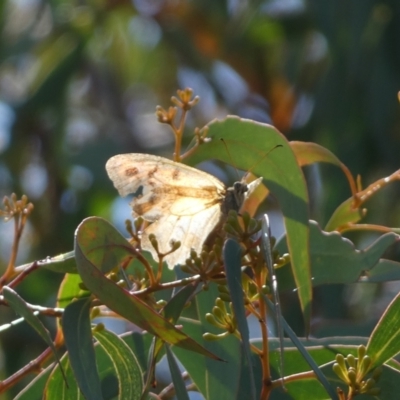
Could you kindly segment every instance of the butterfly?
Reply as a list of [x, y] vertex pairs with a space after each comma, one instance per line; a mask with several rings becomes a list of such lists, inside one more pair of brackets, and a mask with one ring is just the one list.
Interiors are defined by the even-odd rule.
[[248, 184], [244, 182], [235, 182], [233, 187], [226, 188], [222, 182], [210, 174], [180, 163], [161, 157], [153, 155], [132, 153], [113, 156], [106, 162], [106, 169], [109, 177], [121, 196], [134, 195], [131, 205], [134, 217], [140, 216], [152, 223], [143, 231], [141, 241], [142, 249], [150, 252], [157, 261], [157, 254], [149, 239], [149, 234], [154, 234], [158, 242], [158, 249], [160, 253], [165, 253], [171, 250], [170, 241], [180, 241], [181, 245], [178, 249], [164, 258], [169, 268], [173, 269], [176, 264], [184, 264], [192, 248], [199, 254], [205, 241], [209, 235], [224, 219], [230, 210], [239, 211], [244, 202], [263, 179], [259, 178]]

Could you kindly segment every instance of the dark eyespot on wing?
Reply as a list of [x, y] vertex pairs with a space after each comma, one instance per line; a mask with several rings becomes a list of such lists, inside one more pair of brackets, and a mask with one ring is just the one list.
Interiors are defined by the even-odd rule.
[[148, 175], [148, 178], [153, 178], [155, 174], [158, 170], [158, 166], [156, 166], [151, 170], [149, 171], [147, 175]]
[[149, 197], [148, 201], [143, 203], [139, 203], [135, 202], [135, 198], [131, 204], [132, 207], [134, 212], [138, 215], [144, 215], [151, 210], [154, 206], [155, 205], [161, 201], [160, 197], [154, 194]]
[[172, 178], [173, 180], [177, 180], [178, 179], [180, 174], [180, 170], [176, 168], [176, 169], [173, 170], [172, 174]]
[[137, 175], [139, 172], [138, 168], [136, 167], [131, 167], [133, 168], [129, 168], [125, 170], [125, 176], [130, 177]]

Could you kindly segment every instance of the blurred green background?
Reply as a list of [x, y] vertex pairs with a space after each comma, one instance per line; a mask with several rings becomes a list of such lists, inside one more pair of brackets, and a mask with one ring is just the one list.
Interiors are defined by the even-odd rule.
[[[261, 1], [223, 0], [64, 0], [1, 0], [0, 10], [0, 196], [26, 193], [36, 207], [25, 234], [18, 262], [22, 263], [72, 250], [74, 231], [83, 218], [93, 215], [105, 217], [119, 226], [130, 214], [125, 202], [121, 201], [105, 173], [104, 164], [111, 155], [126, 152], [145, 152], [172, 156], [173, 137], [166, 127], [157, 122], [154, 113], [157, 104], [167, 108], [178, 88], [191, 87], [202, 100], [189, 116], [187, 125], [188, 143], [194, 128], [230, 114], [274, 124], [290, 140], [313, 141], [328, 148], [348, 166], [354, 175], [361, 174], [364, 186], [395, 171], [399, 167], [400, 127], [398, 92], [400, 88], [400, 2], [365, 0], [267, 0]], [[394, 284], [346, 287], [329, 286], [315, 290], [316, 307], [312, 333], [321, 336], [349, 333], [367, 336], [387, 303], [400, 288]], [[312, 217], [323, 225], [337, 206], [350, 195], [348, 184], [339, 170], [329, 166], [316, 166], [305, 171], [310, 183]], [[0, 336], [3, 353], [2, 376], [8, 376], [45, 347], [28, 327], [20, 325]], [[399, 187], [391, 185], [370, 202], [367, 222], [399, 227]], [[53, 306], [61, 276], [42, 271], [28, 278], [19, 291], [28, 302]], [[4, 269], [9, 255], [13, 225], [0, 223], [0, 267]], [[297, 294], [287, 294], [283, 301], [284, 313], [301, 335], [301, 317], [295, 306]], [[2, 306], [0, 323], [7, 322], [15, 316]], [[363, 247], [372, 237], [352, 235], [353, 239]], [[393, 249], [391, 256], [398, 259], [398, 251]]]

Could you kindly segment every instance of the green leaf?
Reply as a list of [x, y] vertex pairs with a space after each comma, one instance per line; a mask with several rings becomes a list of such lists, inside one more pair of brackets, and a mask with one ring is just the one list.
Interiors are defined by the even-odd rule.
[[[207, 289], [199, 293], [194, 300], [197, 310], [198, 320], [186, 318], [180, 318], [179, 322], [183, 325], [185, 331], [197, 341], [225, 361], [223, 362], [203, 357], [195, 353], [190, 353], [180, 348], [174, 347], [173, 351], [189, 374], [198, 389], [207, 400], [227, 400], [238, 399], [239, 388], [239, 384], [241, 373], [241, 344], [239, 340], [232, 335], [226, 337], [221, 340], [213, 341], [205, 341], [202, 336], [204, 332], [221, 333], [221, 331], [208, 323], [205, 319], [205, 314], [211, 311], [214, 305], [214, 301], [218, 295], [218, 291], [215, 284], [210, 284]], [[261, 375], [256, 375], [256, 383], [261, 384]]]
[[[65, 253], [53, 257], [49, 257], [35, 262], [39, 266], [37, 267], [43, 268], [59, 273], [77, 273], [75, 261], [74, 252], [73, 251]], [[32, 262], [16, 267], [16, 271], [23, 271], [28, 267], [32, 265]]]
[[[343, 283], [353, 283], [359, 281], [368, 281], [369, 271], [373, 269], [378, 263], [381, 257], [390, 245], [399, 240], [399, 236], [393, 233], [387, 233], [381, 236], [364, 250], [357, 250], [352, 242], [348, 239], [342, 237], [338, 232], [323, 232], [315, 221], [310, 221], [310, 251], [313, 282], [313, 287], [324, 284]], [[295, 285], [293, 278], [290, 277], [290, 269], [286, 267], [277, 270], [277, 276], [280, 288], [282, 290], [294, 289]], [[285, 251], [284, 244], [280, 243], [278, 247], [281, 254]]]
[[142, 370], [146, 370], [147, 366], [147, 360], [150, 347], [152, 342], [153, 336], [145, 332], [144, 333], [132, 332], [128, 332], [130, 333], [121, 335], [121, 337], [130, 348], [135, 355], [139, 363]]
[[[282, 325], [287, 335], [291, 340], [296, 347], [299, 353], [311, 368], [315, 374], [318, 379], [320, 383], [324, 388], [327, 394], [329, 394], [332, 399], [336, 400], [338, 397], [334, 390], [329, 384], [326, 378], [319, 368], [317, 364], [313, 358], [306, 349], [302, 343], [288, 324], [282, 316], [280, 316]], [[264, 295], [264, 299], [268, 305], [271, 310], [276, 314], [276, 308], [274, 304]], [[280, 351], [282, 351], [282, 344], [283, 340], [280, 339]], [[281, 358], [283, 356], [280, 354]]]
[[189, 284], [182, 288], [176, 293], [173, 296], [168, 302], [166, 306], [163, 309], [164, 317], [174, 323], [177, 321], [182, 311], [191, 297], [193, 296], [197, 288], [197, 283], [192, 283], [194, 284]]
[[171, 373], [172, 381], [174, 385], [176, 396], [178, 400], [190, 400], [186, 389], [185, 383], [182, 377], [182, 374], [177, 363], [173, 354], [168, 345], [165, 346], [165, 347], [169, 368]]
[[[41, 371], [39, 375], [38, 375], [22, 389], [14, 399], [15, 400], [42, 400], [46, 385], [50, 375], [55, 365], [51, 364], [45, 370]], [[63, 381], [62, 375], [60, 372], [60, 380]]]
[[342, 204], [338, 206], [332, 215], [325, 227], [325, 231], [329, 232], [334, 231], [340, 227], [347, 224], [359, 222], [365, 215], [366, 211], [360, 208], [354, 208], [354, 198], [352, 197], [343, 202]]
[[[230, 116], [221, 121], [215, 120], [208, 125], [209, 130], [207, 136], [212, 140], [197, 147], [185, 161], [192, 166], [208, 159], [217, 159], [227, 163], [234, 163], [236, 167], [246, 171], [252, 168], [252, 172], [256, 175], [264, 178], [264, 182], [277, 200], [283, 213], [287, 236], [288, 246], [292, 261], [291, 265], [298, 290], [298, 294], [307, 328], [310, 322], [312, 297], [309, 252], [308, 209], [308, 195], [304, 177], [292, 149], [284, 136], [272, 126]], [[229, 154], [221, 141], [222, 137], [229, 148]], [[282, 146], [270, 152], [268, 152], [278, 145]]]
[[[66, 379], [63, 379], [59, 367], [54, 368], [48, 380], [43, 396], [43, 400], [51, 400], [55, 399], [60, 400], [85, 400], [79, 388], [73, 371], [71, 367], [69, 358], [67, 353], [61, 358], [61, 362], [60, 364], [65, 372]], [[103, 399], [100, 396], [99, 399]]]
[[119, 286], [102, 274], [127, 261], [135, 254], [131, 245], [104, 219], [93, 217], [84, 220], [79, 226], [76, 232], [75, 243], [75, 252], [78, 271], [86, 287], [103, 303], [118, 314], [168, 343], [193, 351], [198, 352], [209, 357], [216, 358], [216, 356], [209, 352], [197, 343], [151, 308], [138, 297]]
[[69, 304], [76, 298], [82, 297], [86, 293], [87, 296], [87, 291], [83, 291], [79, 286], [82, 282], [81, 277], [77, 274], [65, 274], [65, 275], [59, 287], [57, 298], [57, 307], [61, 308], [65, 308]]
[[76, 380], [83, 395], [89, 400], [98, 400], [103, 399], [101, 391], [100, 380], [97, 369], [94, 348], [93, 344], [89, 311], [91, 302], [90, 299], [85, 298], [74, 301], [66, 307], [62, 320], [64, 336], [70, 362]]
[[[68, 386], [60, 373], [58, 365], [53, 371], [47, 383], [45, 394], [45, 399], [51, 400], [55, 399], [60, 400], [83, 400], [84, 398], [80, 391], [72, 369], [70, 363], [68, 356], [68, 352], [62, 357], [61, 362], [66, 372], [66, 379]], [[118, 384], [117, 375], [114, 366], [109, 357], [102, 347], [97, 343], [95, 346], [96, 364], [101, 382], [102, 393], [104, 400], [116, 400], [118, 395]]]
[[28, 306], [26, 302], [13, 290], [6, 286], [3, 289], [4, 299], [7, 301], [11, 308], [25, 319], [35, 330], [42, 338], [51, 349], [58, 363], [59, 363], [59, 360], [56, 349], [51, 338], [49, 331], [45, 327], [40, 320], [32, 311]]
[[114, 366], [119, 386], [119, 391], [118, 400], [140, 400], [143, 388], [142, 373], [137, 360], [134, 354], [126, 343], [116, 335], [106, 330], [102, 330], [100, 331], [95, 331], [93, 335], [110, 358]]
[[234, 313], [242, 340], [241, 345], [241, 352], [243, 355], [244, 363], [241, 363], [246, 371], [249, 384], [249, 392], [247, 393], [248, 399], [256, 399], [256, 392], [254, 376], [251, 366], [252, 364], [249, 340], [249, 330], [245, 310], [243, 298], [243, 293], [241, 273], [241, 264], [242, 252], [238, 243], [231, 239], [227, 239], [223, 248], [223, 254], [226, 276]]
[[386, 362], [400, 352], [400, 327], [399, 323], [400, 319], [400, 294], [398, 294], [392, 301], [387, 308], [378, 322], [373, 331], [368, 342], [367, 349], [367, 354], [372, 358], [373, 362], [372, 367], [376, 367]]
[[380, 259], [378, 263], [363, 277], [362, 282], [383, 282], [400, 280], [400, 263], [392, 260]]
[[[310, 355], [320, 367], [321, 371], [327, 378], [331, 386], [335, 388], [339, 386], [347, 393], [348, 388], [334, 373], [332, 369], [336, 354], [341, 354], [346, 357], [349, 353], [357, 357], [357, 349], [360, 344], [366, 344], [368, 338], [358, 337], [328, 337], [323, 339], [311, 339], [299, 338], [299, 339]], [[302, 378], [298, 378], [284, 384], [288, 392], [284, 393], [278, 389], [272, 392], [270, 399], [275, 400], [289, 399], [296, 400], [314, 400], [327, 399], [327, 396], [322, 386], [316, 379]], [[400, 365], [397, 363], [390, 367], [383, 366], [383, 372], [378, 384], [382, 391], [379, 398], [393, 400], [397, 399], [400, 385]], [[296, 347], [292, 347], [289, 339], [285, 339], [285, 353], [284, 351], [286, 376], [291, 376], [309, 371], [309, 367]], [[270, 339], [270, 347], [272, 354], [270, 358], [271, 366], [275, 371], [279, 365], [279, 360], [278, 355], [272, 356], [279, 351], [279, 343], [277, 339]], [[367, 400], [374, 398], [370, 396], [360, 395], [356, 398]], [[253, 341], [252, 343], [261, 349], [261, 341]]]

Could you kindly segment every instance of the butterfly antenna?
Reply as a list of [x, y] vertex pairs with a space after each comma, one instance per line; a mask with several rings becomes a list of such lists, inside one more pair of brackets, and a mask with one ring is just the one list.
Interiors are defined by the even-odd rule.
[[223, 138], [220, 138], [221, 141], [224, 145], [226, 149], [227, 153], [229, 156], [231, 163], [231, 164], [234, 168], [236, 172], [239, 182], [241, 179], [239, 175], [238, 169], [235, 163], [227, 145], [227, 144]]
[[[279, 145], [276, 145], [268, 151], [254, 164], [252, 166], [246, 173], [246, 175], [248, 174], [269, 155], [272, 151], [276, 149], [276, 148], [283, 147], [281, 144], [277, 144]], [[223, 138], [221, 138], [222, 143], [223, 143], [230, 158], [232, 166], [234, 167], [238, 176], [239, 180], [240, 180], [238, 169], [234, 162], [228, 147], [227, 144]]]
[[277, 148], [282, 147], [284, 147], [280, 144], [276, 145], [269, 150], [258, 160], [257, 160], [247, 172], [247, 174], [251, 172], [252, 172], [253, 169], [258, 165], [273, 151]]

